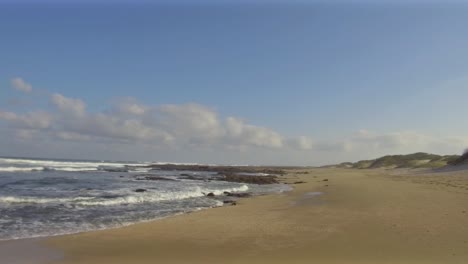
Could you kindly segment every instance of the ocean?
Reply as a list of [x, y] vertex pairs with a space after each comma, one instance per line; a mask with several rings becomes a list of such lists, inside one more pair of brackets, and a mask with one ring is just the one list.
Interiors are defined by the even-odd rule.
[[[0, 158], [0, 240], [6, 240], [49, 236], [120, 227], [136, 223], [143, 222], [214, 207], [223, 206], [224, 192], [247, 192], [257, 195], [291, 190], [288, 185], [280, 184], [259, 185], [207, 180], [214, 172], [149, 170], [148, 163], [128, 162], [94, 161], [18, 158]], [[162, 177], [170, 180], [144, 180], [141, 174]], [[215, 198], [204, 195], [211, 192], [215, 194]], [[196, 176], [188, 179], [182, 175]], [[139, 189], [145, 190], [141, 192], [135, 192]]]

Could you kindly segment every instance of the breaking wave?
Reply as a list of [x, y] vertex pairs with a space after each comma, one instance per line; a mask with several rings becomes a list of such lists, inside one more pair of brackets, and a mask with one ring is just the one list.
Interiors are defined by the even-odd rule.
[[150, 190], [143, 193], [136, 193], [129, 195], [112, 195], [92, 197], [57, 198], [30, 197], [0, 196], [0, 203], [18, 203], [41, 204], [66, 204], [84, 206], [108, 206], [130, 204], [147, 203], [163, 201], [181, 200], [190, 198], [203, 197], [208, 193], [212, 193], [219, 196], [225, 192], [245, 192], [250, 188], [246, 185], [239, 186], [241, 187], [218, 189], [209, 189], [196, 187], [186, 191], [164, 192], [154, 192]]
[[72, 172], [89, 171], [124, 170], [143, 172], [149, 170], [144, 167], [147, 164], [141, 163], [125, 163], [97, 161], [72, 161], [50, 160], [21, 159], [12, 158], [0, 158], [0, 172], [21, 172], [44, 171], [65, 171]]

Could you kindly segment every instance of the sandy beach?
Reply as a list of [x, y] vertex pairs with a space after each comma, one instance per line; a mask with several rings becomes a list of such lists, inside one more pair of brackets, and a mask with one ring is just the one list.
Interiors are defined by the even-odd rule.
[[0, 172], [0, 264], [468, 264], [468, 126], [467, 118], [468, 80], [468, 0], [139, 0], [0, 0]]
[[[241, 200], [237, 206], [227, 206], [130, 226], [124, 228], [53, 237], [40, 242], [54, 250], [61, 250], [65, 257], [53, 264], [158, 263], [399, 263], [466, 263], [468, 257], [468, 172], [434, 174], [412, 173], [380, 170], [328, 169], [323, 169], [297, 170], [291, 170], [282, 180], [289, 183], [305, 181], [301, 184], [294, 184], [294, 190], [285, 194], [263, 196]], [[452, 179], [456, 179], [456, 184], [451, 184]]]

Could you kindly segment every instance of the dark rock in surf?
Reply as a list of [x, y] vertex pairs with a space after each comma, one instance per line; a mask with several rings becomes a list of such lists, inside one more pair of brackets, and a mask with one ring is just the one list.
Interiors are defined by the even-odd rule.
[[267, 176], [256, 176], [239, 174], [231, 173], [227, 173], [220, 177], [219, 178], [218, 180], [230, 182], [246, 183], [255, 184], [274, 184], [279, 183], [276, 176], [269, 175]]
[[148, 190], [140, 188], [138, 189], [136, 189], [135, 192], [142, 193], [140, 192], [145, 192]]
[[252, 195], [249, 193], [230, 193], [228, 194], [227, 195], [227, 196], [231, 197], [235, 197], [242, 198], [249, 197]]
[[186, 174], [182, 174], [177, 178], [181, 179], [196, 180], [201, 180], [205, 181], [207, 179], [202, 176], [197, 176]]
[[222, 166], [200, 165], [192, 165], [170, 164], [151, 164], [146, 167], [155, 170], [181, 171], [192, 171], [211, 172], [215, 172], [221, 175], [228, 173], [260, 173], [280, 175], [284, 175], [285, 171], [283, 170], [287, 167], [267, 167], [245, 166]]
[[136, 175], [134, 176], [136, 180], [141, 180], [158, 181], [176, 181], [175, 179], [167, 178], [155, 175], [147, 174], [139, 174], [141, 175]]
[[215, 195], [215, 194], [211, 192], [205, 195], [208, 197], [214, 197]]
[[107, 167], [100, 166], [99, 165], [98, 170], [108, 172], [127, 172], [129, 171], [128, 168], [123, 168]]

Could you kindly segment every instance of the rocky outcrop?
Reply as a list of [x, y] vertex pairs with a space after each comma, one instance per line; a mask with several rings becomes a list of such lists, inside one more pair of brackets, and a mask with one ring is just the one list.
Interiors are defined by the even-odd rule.
[[249, 193], [231, 193], [227, 192], [226, 195], [227, 196], [231, 197], [244, 198], [249, 197], [252, 195]]
[[220, 166], [198, 165], [190, 165], [168, 164], [154, 164], [147, 167], [153, 170], [161, 170], [184, 171], [197, 171], [212, 172], [216, 172], [220, 174], [237, 173], [261, 173], [268, 174], [281, 175], [285, 174], [284, 168], [285, 169], [290, 167], [281, 168], [283, 167], [268, 167], [246, 166]]
[[158, 181], [176, 181], [175, 179], [167, 178], [155, 175], [149, 174], [139, 174], [141, 175], [136, 175], [134, 176], [136, 180], [141, 180]]
[[98, 170], [108, 172], [127, 172], [129, 171], [127, 167], [119, 168], [121, 167], [107, 167], [102, 166], [98, 167]]
[[237, 205], [237, 202], [232, 200], [226, 200], [222, 202], [224, 203], [222, 204], [227, 205]]
[[223, 176], [218, 179], [219, 180], [231, 182], [245, 183], [254, 184], [274, 184], [279, 183], [276, 176], [268, 175], [270, 176], [254, 176], [250, 175], [234, 174], [224, 174]]
[[179, 179], [198, 180], [204, 181], [209, 180], [213, 179], [210, 177], [196, 175], [184, 174], [180, 174]]

